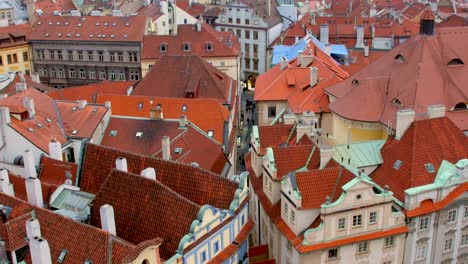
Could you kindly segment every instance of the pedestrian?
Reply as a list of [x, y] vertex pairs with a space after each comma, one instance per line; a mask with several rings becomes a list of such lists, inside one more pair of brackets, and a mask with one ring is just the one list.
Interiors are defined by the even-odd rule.
[[251, 118], [247, 117], [247, 123], [249, 127], [250, 125], [250, 119]]

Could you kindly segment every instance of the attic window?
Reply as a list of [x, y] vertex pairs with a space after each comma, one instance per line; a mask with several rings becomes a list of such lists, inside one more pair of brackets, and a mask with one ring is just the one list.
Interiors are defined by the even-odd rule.
[[118, 132], [117, 130], [111, 130], [109, 136], [116, 136]]
[[112, 23], [112, 26], [116, 26], [118, 24], [116, 23]]
[[468, 104], [464, 103], [465, 102], [461, 102], [459, 103], [458, 103], [455, 105], [453, 110], [456, 111], [463, 110], [467, 110], [468, 108]]
[[187, 52], [190, 51], [190, 43], [186, 42], [183, 44], [183, 50]]
[[174, 151], [175, 154], [180, 154], [182, 152], [182, 148], [175, 148]]
[[434, 173], [435, 171], [434, 165], [432, 163], [428, 163], [424, 165], [428, 173]]
[[63, 263], [64, 260], [68, 252], [68, 250], [67, 249], [63, 249], [60, 253], [57, 261], [59, 263]]
[[138, 105], [138, 109], [142, 109], [143, 105], [143, 102], [139, 102]]
[[460, 65], [464, 65], [463, 61], [461, 59], [457, 58], [450, 60], [447, 65], [450, 66]]
[[396, 55], [394, 59], [396, 59], [394, 60], [400, 63], [406, 63], [406, 61], [402, 55], [401, 54], [397, 54], [399, 55]]
[[400, 160], [396, 160], [393, 166], [395, 170], [397, 170], [401, 167], [402, 163], [402, 161]]
[[209, 41], [206, 45], [206, 50], [209, 51], [213, 51], [213, 44], [210, 42]]
[[393, 98], [395, 99], [392, 99], [391, 103], [395, 106], [401, 106], [402, 105], [400, 100], [397, 98]]
[[165, 43], [161, 43], [160, 48], [160, 52], [166, 52], [167, 50], [167, 44]]
[[208, 137], [213, 137], [214, 131], [212, 130], [208, 130]]
[[53, 121], [49, 118], [46, 118], [46, 120], [49, 124], [50, 123]]
[[137, 132], [136, 135], [136, 137], [141, 139], [143, 136], [143, 132]]
[[72, 133], [72, 135], [76, 135], [78, 132], [78, 130], [73, 130]]
[[185, 112], [187, 111], [187, 105], [183, 104], [185, 105], [182, 105], [182, 111]]

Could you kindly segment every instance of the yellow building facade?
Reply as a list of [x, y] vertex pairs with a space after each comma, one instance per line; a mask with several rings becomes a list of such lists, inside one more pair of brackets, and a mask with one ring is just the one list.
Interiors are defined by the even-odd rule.
[[7, 27], [0, 27], [0, 74], [6, 74], [10, 72], [18, 72], [20, 71], [28, 74], [31, 72], [30, 51], [30, 47], [27, 41], [27, 35], [31, 29], [30, 25], [26, 24], [20, 25], [11, 25]]

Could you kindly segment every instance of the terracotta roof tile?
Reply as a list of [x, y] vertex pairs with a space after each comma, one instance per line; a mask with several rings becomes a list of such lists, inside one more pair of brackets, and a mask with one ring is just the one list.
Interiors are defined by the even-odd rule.
[[[447, 117], [423, 120], [414, 122], [399, 141], [394, 139], [389, 139], [381, 151], [382, 156], [384, 163], [370, 176], [374, 181], [381, 186], [388, 185], [396, 198], [404, 202], [404, 191], [409, 188], [420, 186], [433, 183], [436, 173], [429, 173], [424, 166], [425, 164], [432, 163], [436, 171], [438, 170], [442, 161], [446, 160], [453, 163], [468, 156], [468, 139]], [[398, 159], [402, 162], [401, 166], [397, 171], [393, 166]]]
[[[290, 172], [294, 171], [308, 165], [307, 168], [310, 169], [317, 169], [320, 164], [320, 150], [317, 148], [313, 149], [315, 145], [310, 144], [308, 145], [293, 146], [281, 147], [276, 147], [272, 148], [274, 154], [275, 164], [277, 172], [277, 181], [281, 181], [283, 176], [286, 176]], [[311, 154], [312, 152], [312, 156], [308, 164], [307, 163]]]
[[[14, 191], [15, 197], [22, 200], [27, 202], [28, 201], [26, 188], [26, 179], [19, 176], [13, 174], [9, 174], [9, 179], [11, 184], [13, 184]], [[43, 200], [44, 203], [48, 203], [50, 197], [57, 187], [55, 184], [55, 186], [47, 183], [41, 182], [41, 188], [42, 192]]]
[[[35, 10], [34, 11], [38, 10], [39, 9], [45, 14], [52, 15], [55, 11], [64, 12], [68, 12], [71, 10], [75, 10], [76, 8], [72, 0], [39, 0], [35, 2], [34, 3], [33, 1]], [[35, 12], [36, 16], [40, 16], [39, 15]]]
[[72, 184], [75, 185], [76, 183], [77, 168], [77, 164], [63, 161], [56, 160], [43, 155], [40, 162], [40, 166], [39, 177], [42, 183], [57, 185], [57, 186], [63, 184], [67, 178], [66, 177], [66, 173], [67, 171], [71, 173]]
[[277, 125], [271, 126], [262, 126], [258, 127], [260, 142], [261, 147], [264, 148], [271, 147], [275, 147], [285, 143], [287, 143], [288, 137], [294, 127], [294, 125], [275, 124]]
[[[101, 105], [88, 104], [82, 109], [79, 108], [79, 103], [75, 102], [57, 101], [57, 107], [61, 117], [64, 131], [66, 135], [70, 138], [91, 138], [93, 134], [98, 127], [109, 110], [105, 107]], [[75, 129], [77, 133], [74, 133]]]
[[53, 91], [46, 94], [56, 100], [64, 100], [73, 101], [82, 100], [86, 100], [91, 103], [96, 103], [97, 96], [101, 94], [112, 94], [127, 95], [128, 87], [135, 85], [136, 81], [115, 81], [111, 82], [107, 81], [104, 81], [99, 83], [87, 85], [72, 87], [67, 87], [67, 89], [58, 89]]

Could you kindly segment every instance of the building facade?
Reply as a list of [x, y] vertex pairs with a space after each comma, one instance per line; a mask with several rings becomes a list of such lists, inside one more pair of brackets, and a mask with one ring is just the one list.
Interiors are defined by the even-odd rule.
[[13, 25], [4, 27], [0, 27], [0, 35], [1, 33], [0, 41], [1, 45], [0, 50], [0, 74], [6, 74], [12, 72], [23, 72], [29, 74], [31, 69], [30, 60], [31, 59], [30, 54], [28, 40], [28, 34], [31, 30], [30, 24], [24, 24], [22, 25]]

